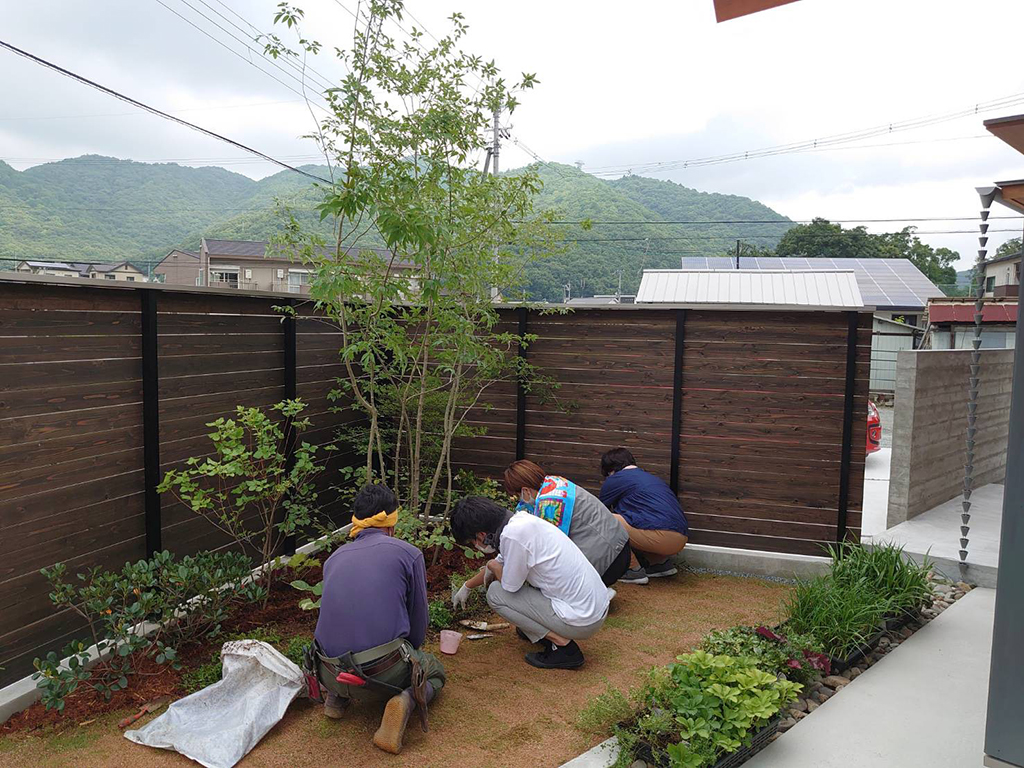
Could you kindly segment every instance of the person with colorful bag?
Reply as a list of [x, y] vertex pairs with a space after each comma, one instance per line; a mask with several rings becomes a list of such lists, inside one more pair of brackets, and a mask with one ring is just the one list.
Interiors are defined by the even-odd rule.
[[533, 461], [519, 460], [511, 464], [504, 472], [503, 482], [506, 492], [520, 499], [517, 510], [526, 511], [554, 525], [568, 535], [598, 572], [606, 586], [611, 586], [625, 574], [629, 567], [631, 555], [629, 535], [603, 503], [584, 488], [561, 476], [547, 474], [544, 469]]

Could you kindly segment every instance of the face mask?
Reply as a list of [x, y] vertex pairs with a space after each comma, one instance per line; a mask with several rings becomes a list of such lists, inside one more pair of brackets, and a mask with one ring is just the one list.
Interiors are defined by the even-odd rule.
[[486, 544], [482, 545], [478, 544], [474, 546], [478, 551], [484, 554], [492, 554], [496, 551], [494, 547]]

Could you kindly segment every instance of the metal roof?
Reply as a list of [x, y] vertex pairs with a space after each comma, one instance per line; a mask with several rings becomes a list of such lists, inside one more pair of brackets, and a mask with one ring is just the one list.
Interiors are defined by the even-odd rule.
[[[757, 270], [787, 270], [798, 271], [830, 269], [854, 270], [864, 304], [883, 310], [923, 310], [929, 298], [942, 297], [943, 293], [908, 259], [857, 258], [754, 257], [740, 257], [740, 269]], [[735, 267], [735, 259], [731, 257], [682, 257], [682, 269], [730, 269]]]
[[860, 309], [865, 307], [853, 270], [831, 270], [804, 271], [731, 269], [733, 270], [645, 270], [637, 296], [636, 303], [663, 303], [697, 305], [760, 307], [782, 307], [802, 309]]

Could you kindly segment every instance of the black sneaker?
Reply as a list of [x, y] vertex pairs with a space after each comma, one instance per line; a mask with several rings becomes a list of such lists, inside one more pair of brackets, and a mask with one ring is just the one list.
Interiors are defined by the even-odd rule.
[[643, 567], [630, 568], [618, 581], [625, 583], [638, 584], [642, 585], [647, 584], [649, 580], [648, 575]]
[[532, 666], [543, 669], [576, 669], [583, 665], [585, 660], [581, 650], [574, 640], [567, 645], [560, 648], [551, 642], [549, 649], [539, 652], [526, 654], [525, 659]]
[[646, 573], [649, 578], [656, 578], [672, 576], [678, 574], [678, 569], [671, 561], [667, 560], [665, 562], [655, 565], [648, 565], [645, 569]]

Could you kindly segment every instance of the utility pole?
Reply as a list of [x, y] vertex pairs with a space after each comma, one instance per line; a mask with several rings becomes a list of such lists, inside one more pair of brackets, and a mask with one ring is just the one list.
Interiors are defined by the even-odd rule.
[[741, 243], [739, 239], [737, 239], [736, 244], [735, 267], [738, 271], [740, 268], [740, 255]]

